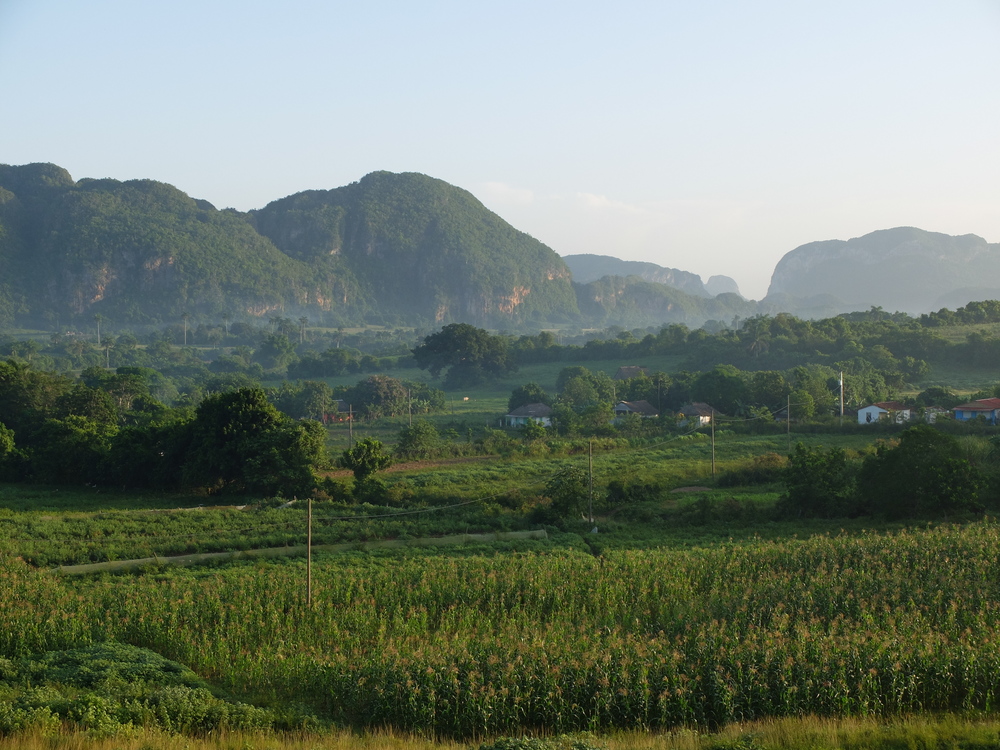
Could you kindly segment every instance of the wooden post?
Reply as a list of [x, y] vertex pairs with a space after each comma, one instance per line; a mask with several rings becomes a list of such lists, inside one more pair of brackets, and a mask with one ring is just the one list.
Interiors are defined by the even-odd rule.
[[844, 375], [842, 370], [840, 373], [840, 425], [843, 426], [844, 410]]
[[593, 498], [594, 494], [593, 487], [593, 440], [591, 439], [589, 443], [589, 520], [592, 525], [594, 521], [593, 512]]
[[311, 554], [312, 532], [312, 500], [311, 496], [308, 500], [307, 525], [307, 608], [312, 609], [312, 567]]
[[712, 452], [712, 476], [715, 477], [716, 473], [716, 462], [715, 439], [715, 420], [714, 407], [711, 413], [711, 430]]

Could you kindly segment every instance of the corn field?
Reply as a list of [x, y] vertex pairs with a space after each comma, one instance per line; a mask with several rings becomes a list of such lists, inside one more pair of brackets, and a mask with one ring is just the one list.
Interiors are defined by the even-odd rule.
[[0, 558], [0, 656], [18, 656], [112, 640], [149, 648], [182, 663], [243, 699], [273, 705], [296, 703], [344, 726], [426, 731], [453, 738], [495, 735], [535, 728], [558, 732], [623, 728], [716, 727], [728, 722], [800, 715], [863, 717], [940, 710], [995, 710], [1000, 686], [1000, 526], [980, 524], [894, 533], [724, 545], [712, 549], [609, 552], [600, 558], [571, 550], [548, 554], [322, 558], [313, 565], [313, 607], [304, 605], [305, 563], [269, 562], [128, 576], [72, 579], [31, 568], [17, 558]]

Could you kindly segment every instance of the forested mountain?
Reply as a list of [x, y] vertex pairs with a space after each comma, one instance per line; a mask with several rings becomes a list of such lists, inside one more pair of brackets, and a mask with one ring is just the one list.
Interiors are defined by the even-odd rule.
[[460, 320], [495, 326], [575, 320], [579, 315], [568, 268], [552, 250], [505, 223], [467, 192], [423, 175], [378, 172], [342, 189], [299, 193], [247, 214], [215, 208], [168, 185], [152, 181], [74, 180], [66, 170], [47, 164], [0, 166], [0, 322], [67, 323], [102, 315], [121, 324], [156, 324], [190, 315], [234, 316], [307, 315], [332, 325], [368, 322], [392, 322], [426, 326]]
[[973, 235], [954, 237], [908, 228], [879, 231], [854, 240], [810, 243], [788, 253], [776, 267], [767, 299], [758, 302], [742, 299], [733, 280], [715, 276], [705, 285], [697, 275], [661, 266], [593, 255], [560, 256], [491, 212], [469, 192], [422, 174], [375, 172], [343, 188], [300, 192], [248, 213], [218, 209], [171, 186], [150, 180], [73, 179], [67, 171], [50, 163], [21, 166], [0, 165], [0, 327], [22, 325], [51, 328], [77, 325], [101, 315], [118, 327], [177, 323], [182, 318], [306, 317], [315, 324], [341, 326], [373, 323], [426, 327], [462, 322], [493, 328], [518, 329], [567, 324], [591, 327], [705, 323], [787, 311], [810, 319], [879, 306], [891, 311], [924, 312], [1000, 296], [1000, 286], [982, 281], [1000, 275], [1000, 247]]
[[808, 243], [787, 253], [776, 266], [765, 301], [792, 309], [798, 304], [798, 314], [802, 314], [801, 299], [812, 298], [811, 306], [825, 308], [821, 314], [879, 306], [887, 310], [917, 313], [964, 305], [970, 301], [1000, 298], [1000, 284], [992, 281], [1000, 277], [1000, 244], [991, 244], [976, 235], [951, 236], [910, 227], [901, 227], [873, 232], [858, 238]]
[[569, 321], [578, 315], [568, 268], [555, 252], [486, 209], [472, 194], [424, 174], [376, 172], [351, 185], [327, 191], [305, 191], [274, 202], [250, 215], [251, 223], [287, 255], [315, 267], [343, 271], [358, 282], [352, 293], [347, 284], [341, 286], [331, 304], [357, 305], [359, 300], [374, 300], [385, 313], [412, 316], [439, 324], [457, 320], [497, 326], [523, 322]]
[[175, 320], [184, 314], [238, 312], [254, 316], [289, 307], [316, 305], [332, 282], [326, 270], [289, 257], [260, 235], [237, 212], [217, 210], [209, 203], [192, 199], [172, 186], [148, 180], [120, 181], [83, 179], [76, 183], [66, 171], [51, 164], [34, 164], [20, 167], [0, 166], [0, 321], [14, 317], [30, 321], [58, 320], [64, 323], [99, 313], [116, 320], [139, 324]]

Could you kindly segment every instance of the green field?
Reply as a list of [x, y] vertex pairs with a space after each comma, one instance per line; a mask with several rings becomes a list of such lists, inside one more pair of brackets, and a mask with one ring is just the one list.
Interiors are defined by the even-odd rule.
[[[472, 548], [450, 554], [417, 552], [320, 557], [312, 567], [313, 606], [306, 606], [304, 561], [239, 563], [219, 568], [149, 571], [136, 575], [67, 578], [6, 555], [0, 565], [3, 580], [0, 649], [10, 660], [110, 641], [144, 647], [189, 667], [228, 700], [270, 711], [273, 725], [427, 732], [462, 739], [534, 731], [715, 730], [732, 723], [807, 715], [860, 719], [938, 711], [993, 712], [1000, 670], [996, 551], [1000, 529], [990, 521], [960, 527], [921, 528], [878, 533], [836, 532], [798, 538], [722, 540], [689, 547], [656, 546], [645, 550], [605, 549], [596, 556], [582, 535], [566, 534], [545, 546], [510, 550]], [[101, 719], [106, 732], [131, 713], [109, 699]], [[58, 711], [54, 686], [47, 704], [38, 694], [14, 698], [17, 705]], [[61, 691], [62, 703], [84, 700], [84, 691]], [[75, 724], [86, 729], [93, 720], [80, 713]]]
[[[114, 737], [118, 747], [168, 746], [172, 732], [217, 746], [334, 747], [431, 747], [476, 747], [497, 737], [533, 734], [576, 737], [547, 747], [795, 747], [789, 737], [824, 747], [889, 747], [902, 736], [996, 738], [995, 709], [1000, 683], [999, 526], [989, 518], [968, 516], [962, 524], [909, 525], [866, 518], [784, 520], [774, 513], [781, 485], [725, 486], [722, 477], [760, 455], [784, 453], [790, 437], [776, 430], [763, 436], [718, 430], [712, 478], [712, 440], [704, 434], [636, 440], [594, 440], [595, 522], [581, 517], [546, 526], [547, 539], [315, 555], [310, 570], [302, 556], [180, 568], [154, 564], [134, 573], [67, 576], [57, 566], [85, 562], [305, 544], [306, 504], [269, 500], [199, 508], [192, 498], [6, 484], [0, 497], [0, 736], [84, 738], [93, 745]], [[504, 457], [416, 462], [385, 474], [388, 487], [413, 493], [403, 507], [358, 506], [331, 497], [313, 503], [313, 544], [538, 528], [531, 513], [547, 480], [566, 465], [589, 466], [589, 440], [550, 447], [544, 456], [517, 449]], [[850, 428], [841, 433], [793, 433], [795, 442], [865, 452], [875, 435]], [[647, 500], [611, 506], [602, 489], [620, 477], [640, 478], [661, 488]], [[180, 666], [143, 667], [142, 678], [121, 679], [163, 656]], [[103, 644], [114, 649], [98, 661], [86, 648]], [[174, 684], [184, 668], [192, 669], [188, 682]], [[967, 437], [970, 452], [985, 438]]]
[[[1000, 738], [995, 712], [1000, 679], [998, 490], [994, 472], [974, 510], [919, 520], [796, 517], [783, 506], [780, 468], [794, 447], [842, 449], [855, 466], [902, 430], [888, 425], [865, 428], [827, 416], [812, 423], [720, 419], [714, 431], [650, 422], [631, 432], [601, 428], [595, 437], [529, 437], [500, 426], [511, 390], [530, 381], [554, 392], [563, 362], [527, 366], [501, 382], [447, 394], [444, 412], [413, 417], [432, 423], [444, 440], [430, 459], [400, 461], [378, 475], [385, 488], [374, 504], [358, 503], [349, 471], [328, 466], [308, 514], [306, 498], [142, 493], [78, 486], [0, 484], [0, 747], [249, 747], [494, 748], [498, 750], [592, 750], [596, 748], [990, 747]], [[410, 416], [329, 425], [326, 443], [335, 456], [353, 441], [375, 436], [392, 447]], [[553, 514], [547, 487], [574, 470], [593, 482], [594, 491], [570, 515]], [[988, 428], [953, 426], [963, 458], [993, 470], [995, 455]], [[290, 555], [175, 567], [165, 557], [245, 550], [280, 550]], [[440, 548], [405, 546], [431, 537], [544, 530], [544, 538], [477, 541]], [[926, 378], [971, 391], [993, 380], [991, 372], [937, 366]], [[654, 357], [635, 361], [586, 361], [586, 368], [612, 375], [625, 363], [676, 373], [681, 358]], [[130, 572], [70, 575], [59, 567], [137, 559], [154, 561]], [[392, 540], [403, 547], [299, 554], [308, 537], [317, 546]], [[392, 376], [425, 381], [425, 372], [403, 370]], [[333, 386], [357, 383], [357, 373], [326, 381]], [[542, 737], [531, 745], [503, 738]], [[759, 465], [773, 471], [749, 479]]]

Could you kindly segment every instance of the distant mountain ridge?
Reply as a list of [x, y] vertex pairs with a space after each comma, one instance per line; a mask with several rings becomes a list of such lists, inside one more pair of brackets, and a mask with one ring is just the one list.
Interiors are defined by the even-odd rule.
[[647, 281], [666, 285], [696, 296], [710, 296], [699, 276], [692, 273], [665, 267], [649, 262], [622, 260], [612, 256], [592, 254], [575, 254], [562, 257], [572, 272], [574, 281], [584, 284], [596, 281], [607, 276], [618, 276], [622, 277], [637, 276]]
[[734, 280], [714, 275], [706, 284], [695, 274], [654, 264], [597, 255], [560, 255], [489, 211], [469, 192], [423, 174], [374, 172], [345, 187], [296, 193], [247, 213], [218, 208], [154, 180], [79, 179], [52, 163], [19, 166], [0, 165], [0, 328], [15, 325], [48, 328], [103, 316], [117, 326], [156, 325], [187, 320], [275, 316], [307, 317], [315, 325], [383, 324], [428, 327], [463, 321], [487, 328], [518, 330], [562, 325], [643, 327], [679, 323], [695, 327], [711, 320], [716, 328], [753, 315], [788, 312], [804, 317], [823, 317], [873, 306], [916, 313], [1000, 297], [1000, 247], [972, 234], [956, 237], [906, 227], [877, 231], [859, 238], [810, 243], [787, 253], [775, 267], [767, 297], [759, 302], [743, 299]]
[[994, 285], [988, 281], [1000, 278], [1000, 244], [991, 244], [976, 235], [951, 236], [910, 227], [900, 227], [873, 232], [850, 240], [832, 240], [808, 243], [788, 252], [776, 265], [764, 303], [825, 297], [826, 303], [840, 311], [863, 309], [873, 306], [916, 314], [946, 307], [958, 307], [975, 300], [1000, 298], [1000, 280]]
[[148, 180], [73, 180], [67, 171], [50, 163], [19, 166], [0, 165], [0, 324], [15, 321], [71, 320], [96, 314], [132, 324], [156, 324], [186, 316], [310, 315], [331, 324], [367, 322], [425, 326], [460, 321], [495, 327], [575, 320], [579, 314], [568, 268], [554, 251], [503, 221], [467, 192], [425, 175], [378, 172], [340, 189], [299, 193], [249, 213], [215, 209], [210, 202], [193, 199], [172, 186]]

